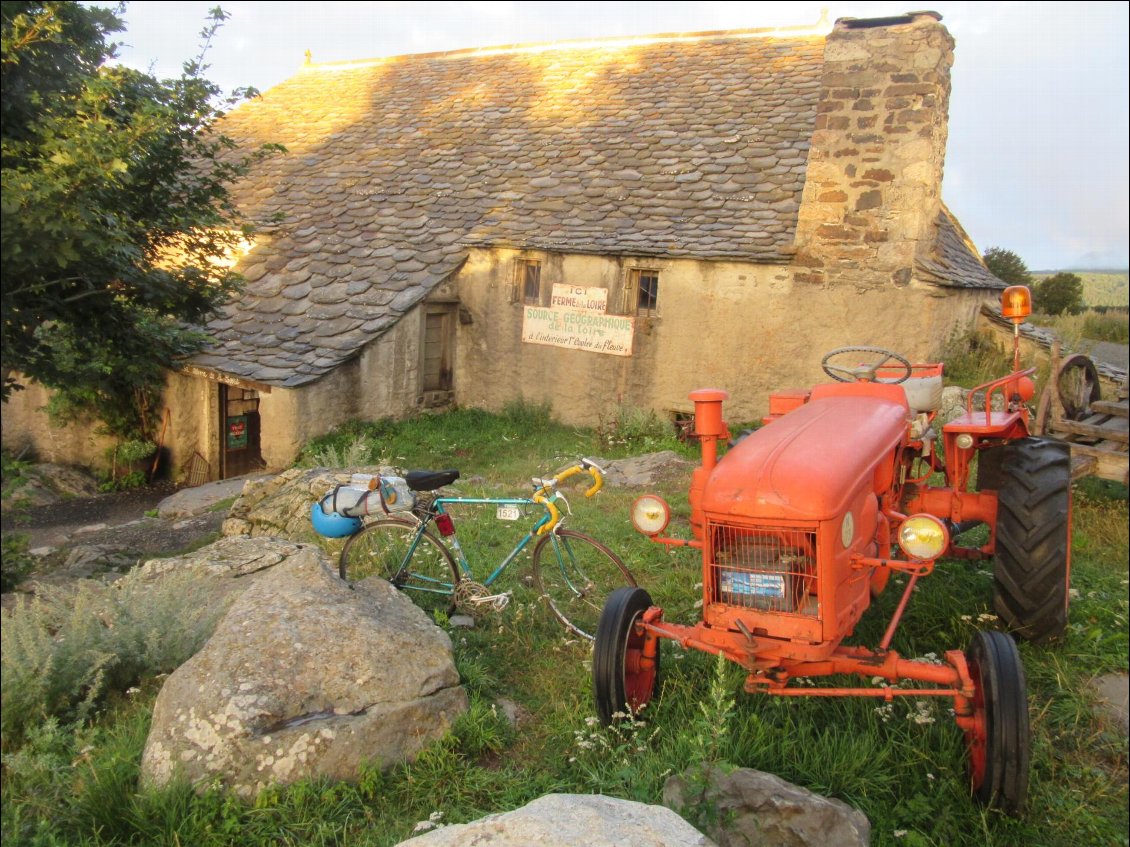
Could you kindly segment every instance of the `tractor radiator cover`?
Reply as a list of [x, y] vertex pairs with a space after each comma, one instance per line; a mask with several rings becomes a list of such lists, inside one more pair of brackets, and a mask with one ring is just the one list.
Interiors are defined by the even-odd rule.
[[707, 601], [745, 609], [810, 616], [819, 614], [816, 599], [816, 532], [811, 529], [788, 527], [752, 527], [710, 522], [707, 533], [709, 542], [704, 548], [707, 576]]

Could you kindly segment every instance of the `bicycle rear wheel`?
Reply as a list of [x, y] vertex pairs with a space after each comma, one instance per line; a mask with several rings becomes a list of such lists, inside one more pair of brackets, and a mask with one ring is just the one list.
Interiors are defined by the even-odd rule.
[[449, 612], [454, 608], [454, 589], [459, 580], [459, 570], [449, 551], [436, 537], [426, 530], [417, 538], [419, 525], [412, 521], [396, 518], [383, 518], [367, 525], [348, 539], [340, 555], [339, 572], [342, 579], [352, 584], [372, 576], [384, 578], [412, 599], [414, 603], [429, 612], [437, 610]]
[[573, 530], [562, 529], [550, 533], [539, 541], [533, 555], [533, 573], [539, 592], [557, 618], [571, 631], [587, 639], [593, 640], [606, 598], [616, 588], [637, 586], [633, 576], [618, 556], [602, 543], [587, 535]]

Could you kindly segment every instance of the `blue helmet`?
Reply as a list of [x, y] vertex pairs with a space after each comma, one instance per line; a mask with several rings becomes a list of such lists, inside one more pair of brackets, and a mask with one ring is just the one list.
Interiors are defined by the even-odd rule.
[[311, 520], [313, 527], [318, 534], [327, 538], [343, 538], [354, 534], [362, 528], [362, 522], [360, 518], [343, 516], [336, 512], [326, 509], [324, 501], [312, 504], [311, 513]]

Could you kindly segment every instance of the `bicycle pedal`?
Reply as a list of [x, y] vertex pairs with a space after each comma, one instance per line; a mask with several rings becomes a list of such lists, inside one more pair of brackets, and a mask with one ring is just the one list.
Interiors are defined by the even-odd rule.
[[470, 598], [468, 602], [477, 606], [489, 606], [495, 611], [503, 611], [508, 605], [512, 596], [509, 591], [504, 593], [480, 597]]

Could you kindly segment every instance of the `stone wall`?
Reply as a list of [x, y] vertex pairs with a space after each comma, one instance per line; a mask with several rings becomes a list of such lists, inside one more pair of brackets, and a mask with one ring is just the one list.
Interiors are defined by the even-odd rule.
[[[521, 339], [523, 304], [511, 301], [515, 260], [524, 254], [515, 250], [475, 250], [458, 278], [459, 295], [471, 323], [460, 325], [456, 361], [456, 400], [459, 405], [498, 409], [517, 399], [550, 404], [558, 418], [573, 424], [592, 424], [620, 403], [666, 413], [691, 411], [688, 392], [706, 386], [724, 388], [732, 394], [726, 412], [732, 421], [754, 420], [766, 413], [768, 392], [825, 380], [819, 366], [822, 354], [837, 346], [864, 345], [888, 347], [918, 361], [933, 359], [953, 332], [970, 324], [986, 295], [981, 291], [939, 288], [915, 282], [899, 291], [795, 284], [792, 267], [684, 260], [648, 262], [660, 272], [658, 317], [636, 319], [633, 356], [625, 357], [525, 343]], [[632, 260], [609, 257], [543, 254], [542, 283], [608, 288], [610, 312], [618, 311], [619, 293]]]
[[77, 422], [61, 428], [52, 424], [45, 411], [45, 407], [50, 397], [49, 389], [13, 374], [26, 388], [12, 393], [2, 407], [2, 448], [19, 457], [48, 463], [82, 465], [97, 469], [109, 469], [106, 451], [113, 446], [115, 440], [97, 433], [98, 422]]
[[812, 139], [796, 239], [795, 279], [798, 283], [866, 288], [905, 288], [914, 277], [915, 259], [931, 246], [938, 209], [948, 126], [948, 105], [954, 41], [933, 12], [922, 12], [877, 23], [842, 18], [826, 40], [822, 95]]

